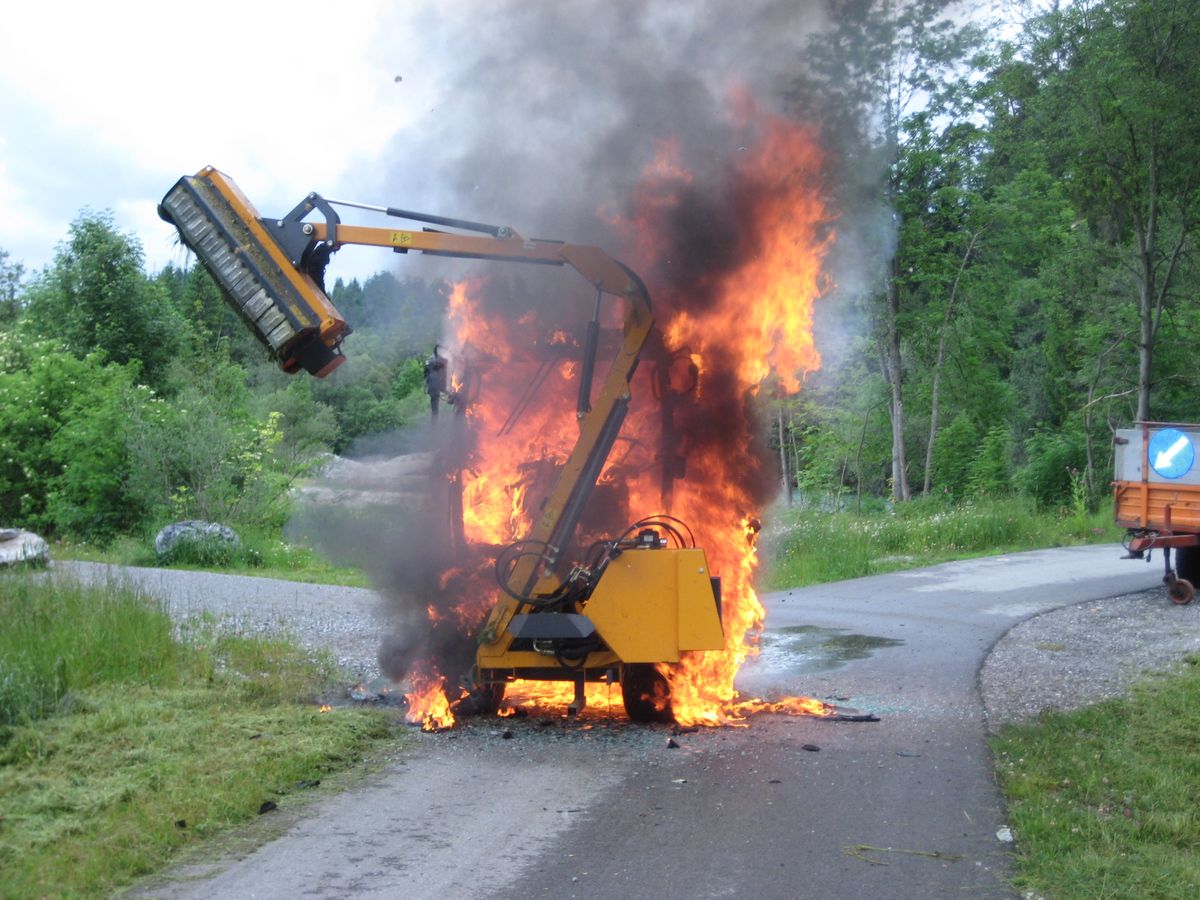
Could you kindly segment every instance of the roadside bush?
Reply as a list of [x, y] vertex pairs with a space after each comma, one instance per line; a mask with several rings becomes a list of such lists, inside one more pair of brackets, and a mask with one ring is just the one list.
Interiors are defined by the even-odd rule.
[[1013, 446], [1011, 434], [1006, 426], [998, 425], [988, 430], [979, 446], [979, 450], [971, 462], [968, 474], [968, 485], [972, 493], [979, 496], [1002, 496], [1010, 492], [1012, 487], [1011, 481]]
[[199, 378], [191, 368], [181, 366], [174, 376], [182, 384], [171, 403], [161, 401], [138, 411], [130, 427], [130, 452], [133, 462], [129, 493], [148, 510], [152, 521], [164, 521], [193, 518], [226, 523], [281, 524], [287, 514], [286, 499], [287, 480], [274, 467], [273, 451], [282, 438], [279, 414], [267, 415], [265, 422], [252, 415], [243, 369], [231, 363], [210, 361]]
[[8, 524], [17, 524], [102, 542], [142, 521], [146, 507], [128, 492], [131, 462], [126, 443], [130, 421], [153, 400], [149, 389], [136, 383], [137, 367], [106, 363], [100, 353], [78, 359], [50, 341], [21, 342], [13, 335], [0, 333], [0, 518]]
[[969, 491], [971, 464], [978, 441], [978, 430], [967, 415], [961, 413], [938, 433], [934, 447], [931, 483], [934, 493], [939, 494], [948, 493], [955, 497], [962, 497]]
[[1071, 472], [1082, 470], [1086, 465], [1086, 454], [1084, 436], [1076, 432], [1059, 432], [1039, 431], [1025, 441], [1026, 464], [1018, 471], [1015, 479], [1020, 492], [1032, 499], [1043, 508], [1062, 505], [1072, 505], [1074, 481]]

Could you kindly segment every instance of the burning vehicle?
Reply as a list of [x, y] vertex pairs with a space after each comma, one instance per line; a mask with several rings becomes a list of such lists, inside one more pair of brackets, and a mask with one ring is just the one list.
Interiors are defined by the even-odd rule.
[[[456, 715], [496, 713], [512, 684], [552, 683], [575, 714], [588, 703], [588, 685], [619, 686], [625, 710], [633, 720], [718, 725], [760, 710], [829, 714], [824, 704], [803, 697], [770, 703], [738, 697], [732, 679], [754, 647], [764, 614], [752, 587], [759, 514], [776, 489], [776, 476], [749, 407], [768, 378], [781, 391], [794, 391], [820, 361], [811, 338], [812, 301], [821, 293], [821, 258], [833, 237], [817, 194], [803, 175], [819, 166], [819, 151], [809, 134], [795, 124], [754, 112], [759, 141], [731, 177], [730, 190], [748, 222], [716, 223], [695, 207], [687, 175], [666, 145], [638, 188], [621, 229], [636, 237], [631, 250], [656, 280], [655, 299], [635, 270], [596, 247], [524, 237], [508, 227], [308, 196], [283, 218], [263, 218], [229, 178], [211, 167], [179, 180], [158, 208], [223, 288], [227, 298], [284, 370], [325, 377], [344, 361], [340, 343], [352, 330], [323, 290], [325, 269], [337, 248], [352, 243], [430, 255], [569, 268], [583, 277], [588, 299], [575, 305], [536, 303], [520, 314], [492, 297], [514, 288], [480, 278], [457, 282], [450, 298], [446, 372], [427, 382], [435, 406], [443, 397], [442, 426], [453, 433], [430, 481], [446, 513], [433, 524], [439, 549], [436, 578], [422, 582], [421, 636], [397, 650], [389, 675], [410, 677], [409, 716], [431, 730], [452, 725]], [[662, 241], [683, 220], [711, 230], [699, 243], [708, 256], [690, 279], [660, 278], [662, 260], [687, 260]], [[338, 206], [363, 208], [427, 225], [422, 231], [342, 224]]]

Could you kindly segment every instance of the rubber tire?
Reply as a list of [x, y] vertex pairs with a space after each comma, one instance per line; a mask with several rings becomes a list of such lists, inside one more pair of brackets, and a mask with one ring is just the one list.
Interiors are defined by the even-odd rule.
[[491, 716], [496, 714], [504, 697], [506, 687], [505, 683], [486, 683], [475, 685], [468, 694], [456, 703], [453, 708], [456, 715], [471, 716]]
[[1177, 578], [1168, 585], [1167, 591], [1169, 599], [1176, 605], [1186, 605], [1190, 603], [1195, 595], [1195, 589], [1192, 582], [1187, 579], [1181, 578]]
[[1200, 546], [1177, 548], [1175, 552], [1175, 571], [1178, 578], [1186, 580], [1195, 585], [1200, 583]]
[[[674, 723], [674, 717], [669, 698], [669, 682], [651, 663], [631, 663], [622, 665], [620, 680], [623, 701], [627, 714], [632, 721], [644, 723]], [[655, 697], [665, 698], [665, 705], [655, 703]]]

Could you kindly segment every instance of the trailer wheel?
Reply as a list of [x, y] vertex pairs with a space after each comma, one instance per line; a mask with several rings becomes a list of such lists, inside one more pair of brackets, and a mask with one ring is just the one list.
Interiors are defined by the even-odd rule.
[[1200, 546], [1178, 547], [1175, 552], [1175, 570], [1178, 578], [1189, 581], [1193, 585], [1200, 583]]
[[669, 683], [653, 664], [645, 663], [632, 663], [622, 666], [620, 680], [623, 702], [630, 719], [636, 722], [650, 722], [669, 723], [675, 721], [670, 700]]
[[1169, 599], [1176, 605], [1186, 605], [1191, 602], [1195, 594], [1195, 589], [1191, 581], [1186, 579], [1177, 577], [1168, 584], [1167, 591]]

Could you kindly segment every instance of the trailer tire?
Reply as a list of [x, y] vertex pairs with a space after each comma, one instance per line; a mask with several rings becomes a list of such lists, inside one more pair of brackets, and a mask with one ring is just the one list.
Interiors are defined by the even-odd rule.
[[1176, 548], [1175, 569], [1177, 577], [1188, 581], [1194, 585], [1200, 583], [1200, 546], [1192, 546]]
[[1191, 581], [1180, 578], [1176, 578], [1170, 582], [1167, 588], [1167, 593], [1170, 600], [1176, 605], [1186, 605], [1190, 603], [1194, 597], [1195, 593], [1195, 589]]
[[659, 672], [654, 664], [646, 663], [630, 663], [622, 666], [620, 680], [623, 701], [627, 714], [634, 722], [647, 722], [668, 723], [675, 722], [671, 705], [669, 684], [666, 678]]

